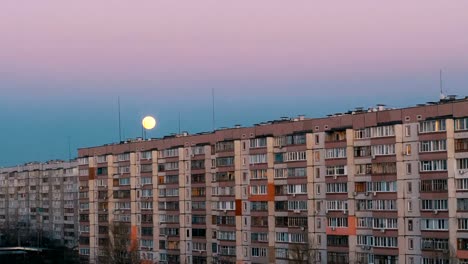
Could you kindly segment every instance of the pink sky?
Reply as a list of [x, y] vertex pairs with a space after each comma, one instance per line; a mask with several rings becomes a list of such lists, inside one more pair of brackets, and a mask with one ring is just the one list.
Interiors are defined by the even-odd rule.
[[367, 107], [380, 103], [401, 107], [438, 99], [439, 69], [444, 69], [444, 88], [451, 93], [467, 96], [468, 76], [468, 0], [435, 1], [429, 0], [400, 1], [353, 0], [349, 1], [308, 1], [244, 0], [232, 1], [210, 0], [167, 1], [149, 0], [39, 0], [33, 1], [1, 0], [0, 9], [0, 123], [5, 124], [0, 131], [0, 138], [5, 138], [0, 155], [0, 165], [68, 157], [67, 135], [72, 138], [72, 148], [104, 144], [117, 141], [117, 96], [122, 97], [122, 119], [126, 137], [140, 136], [140, 117], [149, 114], [157, 116], [160, 125], [153, 135], [162, 136], [177, 131], [178, 113], [182, 115], [182, 129], [191, 133], [211, 130], [211, 87], [216, 89], [216, 126], [248, 125], [285, 116], [322, 116], [330, 113], [347, 111], [357, 106]]
[[94, 80], [120, 78], [130, 80], [153, 79], [191, 79], [196, 78], [219, 79], [251, 78], [255, 79], [276, 78], [292, 78], [310, 76], [317, 78], [361, 74], [369, 78], [396, 73], [433, 71], [442, 67], [463, 68], [468, 66], [468, 1], [322, 1], [192, 1], [181, 2], [169, 1], [64, 1], [43, 0], [39, 1], [4, 1], [0, 10], [1, 23], [0, 70], [15, 78], [89, 79]]

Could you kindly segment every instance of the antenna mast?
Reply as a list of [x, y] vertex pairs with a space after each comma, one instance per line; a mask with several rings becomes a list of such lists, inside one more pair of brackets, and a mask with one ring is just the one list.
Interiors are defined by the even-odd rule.
[[212, 88], [212, 126], [214, 132], [215, 130], [215, 95], [214, 88]]
[[442, 73], [442, 69], [440, 69], [440, 73], [439, 77], [440, 85], [439, 83], [440, 87], [440, 99], [442, 100], [446, 98], [446, 96], [443, 92], [443, 84]]
[[121, 118], [120, 103], [120, 96], [118, 96], [118, 118], [119, 134], [119, 142], [123, 141], [122, 140], [121, 125]]

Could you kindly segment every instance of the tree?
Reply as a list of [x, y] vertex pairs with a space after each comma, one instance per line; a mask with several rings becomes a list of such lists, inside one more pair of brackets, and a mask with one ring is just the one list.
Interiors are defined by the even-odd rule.
[[317, 261], [318, 250], [314, 242], [313, 241], [309, 242], [309, 239], [306, 235], [306, 239], [305, 243], [300, 243], [292, 244], [294, 245], [289, 248], [289, 261], [287, 261], [291, 264], [297, 263], [298, 264], [312, 264], [319, 263], [318, 259]]
[[131, 230], [130, 225], [124, 223], [118, 222], [113, 222], [109, 227], [109, 238], [106, 243], [99, 249], [103, 251], [103, 258], [100, 259], [99, 263], [118, 264], [135, 264], [140, 263], [140, 258], [136, 241], [132, 240], [131, 235]]

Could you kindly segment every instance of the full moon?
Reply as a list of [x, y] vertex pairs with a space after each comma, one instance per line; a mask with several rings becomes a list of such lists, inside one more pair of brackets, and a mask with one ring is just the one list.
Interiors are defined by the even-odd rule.
[[147, 116], [143, 118], [142, 123], [142, 124], [144, 128], [149, 130], [154, 128], [156, 125], [156, 121], [154, 117], [150, 116]]

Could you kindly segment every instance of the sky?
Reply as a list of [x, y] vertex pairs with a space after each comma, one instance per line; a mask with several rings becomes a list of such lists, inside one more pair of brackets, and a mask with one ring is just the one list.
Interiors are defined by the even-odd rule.
[[72, 157], [76, 156], [78, 148], [117, 142], [119, 138], [117, 101], [120, 96], [122, 135], [125, 139], [141, 136], [141, 118], [151, 114], [158, 119], [158, 127], [147, 134], [151, 137], [159, 137], [179, 131], [179, 113], [181, 130], [193, 133], [212, 130], [212, 88], [215, 95], [216, 127], [230, 127], [236, 124], [245, 126], [286, 116], [320, 117], [330, 113], [343, 112], [358, 106], [367, 107], [380, 103], [393, 107], [403, 107], [436, 100], [439, 96], [439, 70], [443, 69], [443, 87], [448, 94], [468, 96], [468, 0], [441, 1], [278, 1], [274, 0], [238, 1], [201, 0], [180, 2], [174, 1], [140, 0], [63, 1], [59, 0], [25, 1], [3, 0], [0, 9], [0, 136], [3, 140], [0, 146], [0, 166], [8, 166], [33, 161], [44, 161], [52, 159], [69, 159], [69, 145]]

